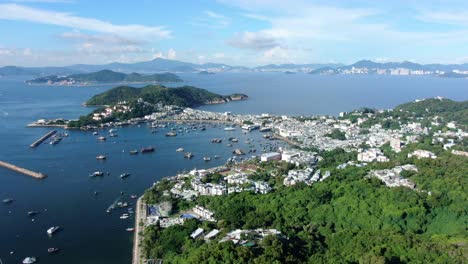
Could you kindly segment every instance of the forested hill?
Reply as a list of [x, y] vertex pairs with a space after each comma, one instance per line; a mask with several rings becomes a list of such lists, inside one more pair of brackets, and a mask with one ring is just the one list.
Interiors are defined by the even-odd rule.
[[403, 112], [408, 112], [417, 116], [422, 117], [438, 116], [454, 121], [461, 123], [466, 124], [468, 123], [468, 101], [463, 101], [459, 102], [448, 99], [442, 98], [431, 98], [403, 104], [399, 105], [393, 110]]
[[90, 73], [76, 74], [64, 76], [59, 76], [55, 75], [51, 76], [37, 78], [27, 82], [33, 84], [38, 84], [45, 83], [54, 84], [62, 82], [77, 83], [77, 84], [84, 83], [107, 83], [130, 82], [178, 82], [182, 81], [177, 75], [170, 73], [161, 73], [146, 75], [135, 73], [126, 74], [109, 70], [101, 70], [101, 71]]
[[159, 103], [166, 105], [175, 105], [183, 107], [192, 107], [207, 104], [223, 103], [228, 101], [245, 99], [248, 97], [243, 94], [236, 94], [225, 96], [213, 93], [203, 89], [190, 86], [186, 86], [175, 88], [170, 88], [160, 85], [149, 85], [142, 88], [136, 88], [128, 86], [120, 86], [94, 96], [86, 102], [86, 105], [111, 105], [119, 103], [117, 102], [128, 101], [126, 102], [134, 101], [140, 98], [144, 101], [152, 104]]

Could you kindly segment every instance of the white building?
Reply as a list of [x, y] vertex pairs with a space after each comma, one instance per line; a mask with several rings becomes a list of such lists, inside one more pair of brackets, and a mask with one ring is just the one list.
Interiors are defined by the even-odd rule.
[[266, 162], [274, 160], [281, 160], [282, 156], [282, 154], [277, 152], [269, 152], [271, 153], [266, 153], [261, 155], [261, 160], [262, 162]]

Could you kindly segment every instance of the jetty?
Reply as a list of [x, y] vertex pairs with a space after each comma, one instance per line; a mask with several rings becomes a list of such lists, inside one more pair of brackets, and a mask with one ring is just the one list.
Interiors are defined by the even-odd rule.
[[34, 148], [38, 146], [50, 137], [56, 133], [58, 132], [55, 130], [51, 130], [53, 131], [50, 131], [40, 138], [34, 142], [29, 146], [32, 148]]
[[36, 172], [23, 168], [22, 168], [6, 162], [0, 161], [0, 167], [3, 167], [19, 173], [32, 177], [38, 179], [43, 179], [47, 177], [48, 176], [42, 173]]

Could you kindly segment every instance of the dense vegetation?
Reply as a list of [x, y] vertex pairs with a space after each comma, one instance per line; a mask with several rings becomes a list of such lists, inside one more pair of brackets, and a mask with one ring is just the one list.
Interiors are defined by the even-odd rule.
[[[324, 158], [319, 164], [319, 168], [332, 171], [332, 176], [325, 181], [308, 186], [301, 184], [290, 187], [282, 186], [280, 176], [292, 167], [284, 163], [267, 163], [260, 166], [255, 176], [274, 184], [275, 191], [263, 195], [245, 192], [225, 196], [199, 197], [195, 202], [214, 211], [217, 223], [188, 222], [184, 225], [165, 229], [150, 227], [145, 234], [145, 250], [150, 258], [163, 258], [166, 263], [465, 263], [467, 258], [468, 195], [465, 190], [468, 185], [468, 165], [466, 157], [456, 156], [443, 149], [441, 144], [432, 144], [428, 137], [422, 137], [419, 142], [407, 145], [400, 153], [388, 152], [388, 146], [384, 148], [391, 161], [386, 163], [373, 163], [361, 168], [351, 166], [342, 170], [336, 169], [336, 165], [356, 158], [356, 153], [338, 150], [319, 153]], [[218, 228], [223, 234], [235, 229], [276, 228], [281, 231], [286, 237], [269, 237], [250, 247], [235, 245], [230, 242], [219, 243], [215, 241], [209, 243], [189, 238], [189, 234], [199, 226], [207, 230]], [[418, 191], [403, 187], [393, 188], [387, 187], [377, 179], [364, 177], [369, 170], [389, 168], [410, 162], [418, 167], [419, 172], [405, 172], [404, 176], [417, 183]], [[406, 158], [409, 152], [420, 148], [432, 151], [438, 155], [438, 159], [422, 159]], [[147, 193], [147, 197], [161, 197], [161, 190], [153, 189]]]
[[96, 82], [105, 83], [128, 82], [180, 82], [181, 80], [177, 75], [170, 73], [165, 73], [146, 75], [141, 74], [137, 73], [126, 74], [109, 70], [101, 70], [101, 71], [90, 73], [75, 74], [66, 76], [59, 76], [55, 75], [51, 76], [37, 78], [28, 82], [33, 83], [46, 83], [49, 81], [55, 82], [59, 82], [65, 80], [74, 80], [80, 82], [89, 82], [93, 83]]
[[327, 137], [329, 137], [333, 139], [342, 140], [346, 140], [346, 134], [342, 131], [338, 129], [334, 129], [331, 133], [324, 135]]
[[111, 105], [123, 101], [132, 101], [140, 98], [144, 101], [152, 104], [161, 103], [164, 105], [175, 105], [183, 107], [192, 107], [214, 102], [225, 102], [231, 100], [231, 96], [224, 96], [210, 92], [206, 90], [190, 86], [186, 86], [175, 88], [169, 88], [159, 85], [149, 85], [142, 88], [137, 88], [126, 86], [122, 86], [111, 89], [103, 93], [94, 96], [85, 103], [88, 105]]

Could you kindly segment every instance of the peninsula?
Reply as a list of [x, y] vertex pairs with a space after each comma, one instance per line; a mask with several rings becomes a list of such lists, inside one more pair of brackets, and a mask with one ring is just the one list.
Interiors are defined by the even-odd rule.
[[159, 73], [147, 75], [136, 73], [127, 74], [110, 70], [102, 70], [97, 72], [77, 74], [67, 75], [54, 75], [42, 77], [27, 81], [28, 84], [36, 84], [59, 85], [86, 85], [100, 83], [134, 83], [157, 82], [180, 82], [182, 81], [179, 76], [171, 73]]
[[95, 126], [111, 122], [124, 122], [134, 119], [143, 118], [148, 115], [152, 115], [162, 114], [168, 111], [180, 112], [184, 108], [210, 104], [217, 104], [248, 99], [247, 95], [238, 93], [230, 95], [221, 95], [207, 91], [207, 90], [190, 86], [186, 86], [175, 88], [170, 88], [160, 85], [149, 85], [142, 88], [136, 88], [128, 86], [122, 86], [116, 87], [105, 92], [94, 96], [84, 104], [88, 106], [101, 106], [88, 115], [82, 116], [77, 120], [67, 122], [67, 127], [74, 128], [83, 128], [87, 126]]

